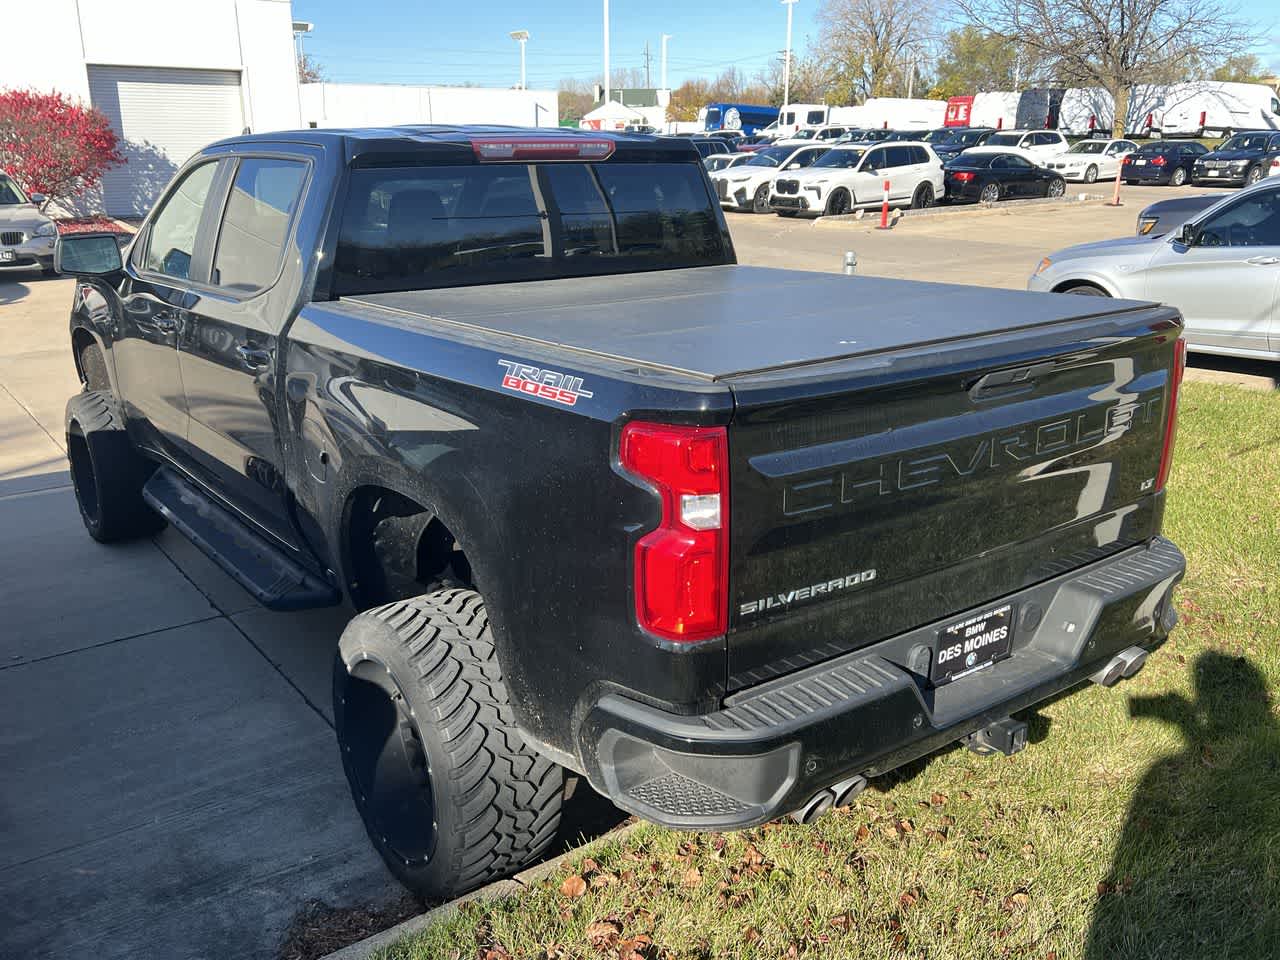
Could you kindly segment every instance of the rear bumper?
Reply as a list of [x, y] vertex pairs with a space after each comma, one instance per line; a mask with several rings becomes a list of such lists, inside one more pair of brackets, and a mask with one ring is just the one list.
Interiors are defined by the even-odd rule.
[[1127, 647], [1151, 649], [1163, 642], [1176, 621], [1171, 594], [1185, 572], [1185, 558], [1173, 543], [1161, 538], [990, 603], [1014, 603], [1016, 623], [1012, 655], [991, 667], [937, 689], [907, 667], [914, 649], [935, 644], [939, 622], [732, 695], [716, 713], [678, 716], [609, 692], [593, 704], [580, 727], [580, 751], [592, 786], [635, 815], [669, 827], [718, 830], [750, 827], [800, 808], [817, 793], [855, 777], [880, 775], [1091, 678]]

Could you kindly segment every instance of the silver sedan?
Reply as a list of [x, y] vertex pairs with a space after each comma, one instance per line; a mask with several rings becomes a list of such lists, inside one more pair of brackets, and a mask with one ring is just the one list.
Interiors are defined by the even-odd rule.
[[1028, 289], [1165, 302], [1180, 309], [1186, 321], [1186, 337], [1189, 349], [1206, 353], [1280, 360], [1280, 182], [1265, 181], [1225, 198], [1190, 219], [1166, 237], [1138, 236], [1068, 247], [1043, 259], [1028, 283]]

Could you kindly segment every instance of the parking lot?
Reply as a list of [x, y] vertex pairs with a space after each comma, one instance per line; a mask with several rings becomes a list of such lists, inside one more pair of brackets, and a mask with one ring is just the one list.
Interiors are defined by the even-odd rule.
[[[0, 562], [0, 770], [0, 954], [7, 956], [165, 957], [276, 956], [295, 919], [317, 900], [333, 908], [402, 911], [410, 906], [369, 845], [348, 796], [331, 729], [329, 658], [348, 611], [270, 614], [173, 530], [128, 546], [101, 547], [84, 534], [70, 487], [63, 447], [63, 406], [78, 384], [65, 338], [71, 282], [12, 272], [0, 277], [0, 438], [0, 527], [6, 534]], [[1169, 189], [1125, 188], [1125, 206], [1059, 205], [915, 217], [884, 233], [862, 223], [818, 224], [761, 216], [730, 215], [739, 260], [758, 265], [838, 271], [846, 249], [858, 253], [859, 273], [1019, 287], [1042, 254], [1067, 244], [1131, 233], [1138, 209]], [[1201, 375], [1265, 386], [1274, 375], [1264, 366], [1200, 360]]]

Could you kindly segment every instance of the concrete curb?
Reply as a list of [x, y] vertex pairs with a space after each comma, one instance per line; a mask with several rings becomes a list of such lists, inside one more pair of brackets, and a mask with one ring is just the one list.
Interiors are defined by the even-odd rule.
[[[1106, 197], [1083, 194], [1077, 197], [1061, 198], [1039, 198], [1004, 201], [989, 205], [979, 203], [956, 206], [937, 206], [920, 210], [900, 210], [891, 212], [890, 223], [892, 227], [903, 221], [933, 218], [954, 218], [1010, 215], [1027, 208], [1056, 207], [1067, 209], [1093, 206], [1106, 202]], [[820, 217], [813, 222], [820, 227], [842, 227], [848, 224], [871, 227], [878, 223], [880, 211], [866, 211], [860, 220], [855, 214]]]
[[456, 915], [461, 905], [471, 901], [496, 899], [518, 893], [559, 870], [566, 862], [581, 857], [599, 845], [625, 839], [644, 825], [642, 821], [635, 821], [592, 840], [577, 848], [520, 872], [511, 878], [495, 882], [332, 953], [321, 960], [367, 960], [377, 952], [391, 946], [406, 936], [422, 932], [435, 924], [449, 920]]

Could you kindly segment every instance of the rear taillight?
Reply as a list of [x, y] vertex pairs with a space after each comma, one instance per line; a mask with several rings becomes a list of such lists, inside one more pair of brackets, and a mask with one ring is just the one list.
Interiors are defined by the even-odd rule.
[[471, 144], [476, 158], [481, 161], [492, 162], [549, 161], [599, 161], [607, 159], [613, 154], [615, 145], [612, 140], [571, 137], [498, 136], [494, 137], [472, 137]]
[[1132, 155], [1125, 155], [1122, 162], [1125, 166], [1133, 163], [1133, 159], [1134, 159]]
[[1164, 166], [1167, 162], [1165, 157], [1161, 155], [1157, 155], [1150, 161], [1153, 166]]
[[623, 468], [655, 487], [662, 500], [662, 520], [657, 528], [642, 538], [636, 546], [634, 580], [637, 619], [644, 629], [666, 639], [687, 643], [723, 635], [728, 629], [728, 535], [725, 527], [728, 507], [728, 459], [727, 430], [723, 427], [700, 427], [634, 422], [625, 425], [620, 438], [620, 458]]
[[961, 172], [956, 172], [952, 174], [953, 178], [957, 181], [965, 183], [973, 181], [976, 175], [972, 172], [963, 171]]
[[1174, 343], [1174, 364], [1170, 376], [1169, 395], [1163, 445], [1156, 487], [1157, 491], [1164, 489], [1170, 472], [1172, 455], [1176, 436], [1178, 402], [1186, 361], [1186, 341], [1180, 338]]

